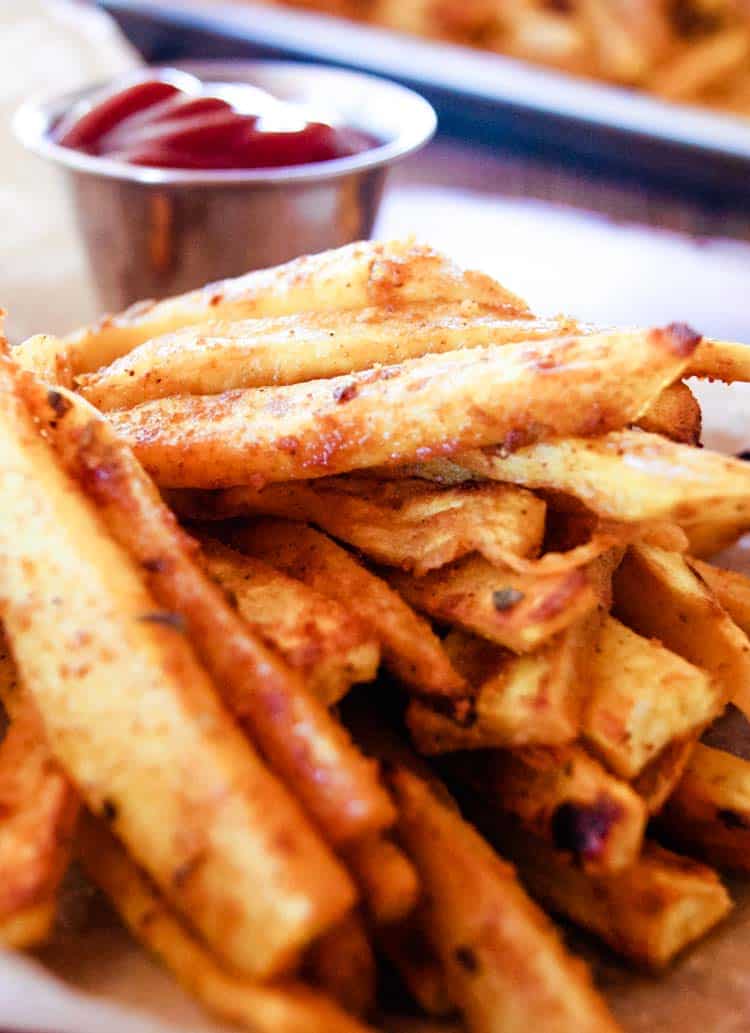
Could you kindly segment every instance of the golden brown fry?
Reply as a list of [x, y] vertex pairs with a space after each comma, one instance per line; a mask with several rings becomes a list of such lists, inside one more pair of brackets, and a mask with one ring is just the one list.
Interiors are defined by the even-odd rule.
[[302, 581], [321, 594], [337, 600], [373, 629], [380, 641], [384, 661], [391, 671], [412, 690], [420, 694], [460, 699], [469, 691], [466, 684], [452, 666], [439, 641], [427, 622], [417, 616], [400, 597], [379, 578], [369, 572], [344, 550], [318, 531], [301, 524], [269, 519], [255, 522], [244, 527], [234, 527], [226, 533], [230, 544], [241, 551], [258, 558]]
[[346, 1011], [359, 1016], [372, 1012], [375, 1003], [376, 985], [376, 961], [362, 917], [356, 912], [352, 912], [322, 937], [309, 951], [305, 963], [305, 971], [312, 983], [340, 1003]]
[[554, 844], [584, 870], [593, 874], [620, 871], [635, 862], [641, 850], [647, 815], [643, 802], [630, 786], [611, 775], [578, 745], [556, 747], [527, 747], [511, 751], [495, 750], [457, 756], [446, 761], [443, 770], [480, 794], [488, 807], [512, 814], [533, 834]]
[[217, 699], [215, 687], [198, 663], [175, 613], [157, 604], [145, 587], [134, 561], [106, 535], [100, 518], [65, 473], [17, 394], [17, 371], [4, 359], [0, 363], [0, 480], [5, 501], [0, 516], [0, 564], [5, 626], [22, 679], [40, 711], [51, 749], [93, 810], [110, 817], [119, 834], [177, 908], [197, 927], [218, 954], [239, 970], [266, 977], [290, 967], [301, 950], [351, 908], [355, 892], [346, 874], [308, 823], [301, 809], [267, 770]]
[[666, 649], [657, 641], [643, 638], [609, 615], [604, 621], [588, 667], [589, 700], [583, 722], [583, 734], [587, 742], [611, 770], [625, 779], [633, 779], [671, 740], [680, 739], [692, 734], [696, 737], [723, 707], [723, 695], [708, 674]]
[[696, 743], [696, 735], [691, 735], [684, 739], [673, 741], [663, 748], [659, 754], [651, 760], [633, 782], [633, 787], [642, 798], [650, 815], [659, 814], [680, 780]]
[[169, 969], [186, 991], [194, 996], [210, 1011], [223, 1020], [258, 1033], [365, 1033], [365, 1027], [323, 995], [297, 983], [259, 984], [224, 970], [169, 906], [158, 890], [130, 858], [100, 820], [84, 814], [77, 842], [79, 857], [88, 875], [106, 894], [132, 934]]
[[476, 550], [492, 562], [502, 563], [507, 556], [529, 557], [538, 554], [544, 534], [545, 504], [531, 493], [511, 485], [474, 484], [442, 489], [423, 481], [402, 479], [392, 483], [368, 478], [337, 478], [277, 485], [258, 490], [246, 486], [215, 493], [194, 493], [186, 500], [189, 514], [216, 519], [263, 514], [311, 522], [332, 536], [346, 542], [378, 562], [423, 574]]
[[116, 432], [129, 444], [162, 487], [216, 488], [320, 477], [388, 463], [411, 462], [493, 444], [516, 448], [526, 442], [560, 436], [601, 434], [635, 421], [662, 390], [681, 376], [700, 338], [689, 327], [673, 326], [660, 331], [600, 334], [449, 352], [335, 378], [282, 387], [257, 388], [211, 396], [181, 396], [144, 403], [131, 410], [109, 414]]
[[520, 484], [532, 489], [550, 490], [572, 495], [601, 517], [622, 521], [674, 520], [683, 523], [709, 512], [716, 521], [726, 517], [745, 519], [750, 511], [750, 464], [705, 450], [695, 449], [639, 430], [624, 430], [592, 439], [570, 439], [533, 445], [504, 456], [493, 450], [471, 452], [458, 458], [462, 467], [479, 475]]
[[699, 345], [690, 361], [686, 375], [723, 381], [727, 383], [738, 382], [750, 382], [750, 346], [743, 344], [704, 339]]
[[744, 872], [750, 872], [750, 762], [723, 750], [699, 743], [695, 746], [681, 779], [660, 816], [660, 824], [671, 840], [714, 865]]
[[714, 681], [722, 705], [732, 700], [743, 710], [750, 711], [750, 644], [746, 636], [734, 623], [701, 580], [692, 572], [683, 556], [644, 545], [630, 547], [614, 577], [616, 614], [639, 634], [659, 639], [666, 647], [709, 673]]
[[58, 384], [67, 388], [72, 388], [74, 384], [73, 372], [68, 351], [63, 341], [51, 335], [39, 334], [28, 339], [13, 350], [12, 355], [15, 361], [21, 365], [34, 371], [41, 379], [50, 384]]
[[278, 650], [288, 663], [302, 674], [308, 687], [324, 705], [329, 706], [340, 700], [354, 683], [374, 680], [380, 657], [379, 645], [372, 631], [337, 602], [318, 593], [259, 560], [244, 555], [202, 535], [201, 543], [208, 570], [236, 605], [239, 613], [267, 644]]
[[373, 836], [354, 844], [344, 851], [344, 857], [361, 890], [371, 920], [377, 926], [384, 926], [401, 920], [413, 909], [419, 894], [418, 878], [414, 867], [400, 848], [392, 841], [384, 836]]
[[735, 72], [745, 67], [750, 53], [750, 35], [746, 27], [737, 26], [712, 34], [681, 52], [670, 62], [664, 64], [655, 71], [649, 82], [649, 88], [658, 94], [671, 100], [689, 100], [722, 83]]
[[20, 682], [6, 643], [0, 637], [0, 701], [10, 717], [10, 725], [0, 745], [0, 945], [21, 949], [38, 945], [47, 938], [56, 917], [58, 888], [70, 860], [73, 836], [79, 810], [78, 795], [50, 753], [35, 704]]
[[180, 394], [209, 395], [229, 390], [295, 383], [346, 374], [381, 364], [390, 364], [425, 355], [494, 344], [546, 339], [581, 332], [574, 320], [541, 320], [494, 311], [469, 303], [442, 305], [431, 302], [394, 310], [382, 307], [349, 311], [299, 313], [278, 318], [207, 324], [146, 341], [109, 366], [77, 379], [82, 395], [103, 411], [130, 407], [145, 401]]
[[720, 568], [700, 560], [689, 558], [688, 562], [691, 568], [707, 586], [727, 613], [746, 635], [750, 634], [750, 578], [739, 572]]
[[[591, 984], [584, 967], [569, 958], [549, 921], [524, 894], [511, 867], [501, 861], [475, 831], [432, 793], [427, 784], [404, 768], [396, 768], [390, 777], [399, 806], [399, 834], [418, 868], [428, 896], [426, 925], [430, 940], [444, 967], [449, 993], [461, 1009], [472, 1033], [524, 1033], [534, 1026], [548, 1033], [613, 1031], [617, 1028]], [[471, 894], [471, 906], [467, 908], [467, 893]]]
[[333, 845], [340, 845], [392, 824], [394, 808], [371, 763], [359, 754], [342, 727], [303, 683], [301, 677], [269, 650], [232, 608], [220, 588], [206, 577], [199, 564], [195, 543], [182, 531], [131, 453], [99, 415], [79, 397], [53, 391], [47, 396], [27, 385], [37, 411], [70, 471], [93, 501], [111, 533], [147, 573], [149, 584], [160, 605], [177, 614], [186, 626], [194, 646], [214, 679], [223, 699], [282, 778], [289, 785]]
[[[425, 302], [476, 302], [510, 317], [524, 316], [529, 311], [521, 300], [481, 273], [460, 270], [448, 259], [429, 248], [408, 241], [361, 242], [316, 255], [302, 257], [280, 266], [249, 273], [242, 277], [208, 285], [190, 293], [160, 302], [141, 302], [122, 313], [73, 334], [64, 341], [66, 359], [75, 374], [89, 373], [105, 366], [147, 340], [192, 325], [218, 321], [364, 308], [370, 306], [388, 307]], [[36, 349], [24, 349], [17, 358], [27, 368], [36, 369]]]
[[421, 701], [413, 700], [407, 709], [406, 720], [417, 749], [424, 754], [438, 754], [458, 750], [521, 746], [532, 744], [561, 744], [573, 740], [578, 734], [583, 700], [581, 690], [582, 661], [589, 646], [593, 646], [593, 628], [587, 619], [568, 628], [535, 653], [517, 656], [489, 642], [459, 630], [452, 630], [444, 641], [445, 649], [456, 667], [477, 692], [472, 704], [473, 721], [460, 724]]
[[688, 543], [688, 551], [694, 556], [701, 558], [711, 557], [731, 546], [750, 529], [750, 514], [742, 513], [738, 516], [722, 517], [720, 512], [716, 518], [709, 507], [703, 517], [682, 523]]
[[[679, 381], [664, 390], [638, 420], [637, 426], [645, 432], [663, 435], [676, 442], [694, 446], [700, 443], [702, 424], [702, 417], [700, 405], [687, 384]], [[698, 353], [703, 346], [699, 344]]]
[[422, 1010], [432, 1017], [443, 1017], [455, 1012], [456, 1007], [449, 994], [443, 966], [428, 937], [426, 926], [426, 910], [424, 904], [420, 904], [409, 916], [396, 924], [378, 929], [378, 943], [382, 951], [398, 972], [404, 984]]
[[647, 842], [639, 860], [629, 868], [616, 874], [593, 876], [587, 874], [547, 844], [515, 829], [503, 826], [498, 832], [498, 841], [504, 851], [517, 864], [522, 878], [533, 894], [552, 910], [569, 918], [593, 932], [618, 953], [638, 964], [659, 969], [721, 920], [731, 908], [731, 900], [715, 872], [703, 865]]
[[456, 625], [518, 653], [533, 652], [562, 630], [584, 617], [596, 607], [598, 598], [583, 568], [550, 575], [519, 574], [509, 569], [494, 566], [479, 556], [471, 556], [419, 578], [397, 571], [388, 571], [387, 576], [390, 583], [411, 605], [438, 620]]

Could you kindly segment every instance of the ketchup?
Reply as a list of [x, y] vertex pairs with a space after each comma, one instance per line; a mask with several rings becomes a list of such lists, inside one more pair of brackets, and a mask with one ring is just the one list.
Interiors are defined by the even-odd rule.
[[251, 84], [204, 83], [190, 75], [176, 73], [172, 78], [141, 80], [111, 95], [83, 114], [64, 117], [53, 132], [60, 145], [90, 154], [137, 165], [170, 169], [215, 170], [270, 168], [322, 162], [355, 154], [379, 145], [376, 139], [362, 132], [308, 118], [304, 107], [278, 100]]

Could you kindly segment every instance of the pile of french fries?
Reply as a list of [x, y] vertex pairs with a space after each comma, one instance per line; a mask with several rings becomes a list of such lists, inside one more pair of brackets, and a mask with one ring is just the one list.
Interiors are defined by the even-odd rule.
[[750, 872], [750, 761], [733, 751], [726, 727], [750, 712], [750, 579], [704, 561], [750, 528], [750, 464], [700, 448], [701, 412], [686, 379], [750, 380], [750, 350], [702, 338], [683, 324], [648, 330], [600, 330], [568, 318], [542, 320], [494, 281], [409, 241], [353, 245], [157, 303], [142, 304], [65, 339], [37, 336], [0, 356], [0, 593], [5, 640], [0, 688], [9, 728], [0, 746], [0, 943], [32, 948], [50, 936], [65, 870], [77, 859], [138, 939], [213, 1013], [260, 1033], [352, 1033], [379, 1019], [381, 959], [429, 1016], [459, 1015], [470, 1033], [608, 1033], [618, 1028], [581, 962], [569, 955], [543, 907], [584, 927], [634, 964], [659, 970], [723, 919], [732, 902], [714, 867]]
[[750, 10], [744, 0], [556, 0], [400, 0], [275, 0], [422, 36], [472, 46], [579, 75], [649, 92], [668, 100], [714, 107], [743, 116], [750, 115]]

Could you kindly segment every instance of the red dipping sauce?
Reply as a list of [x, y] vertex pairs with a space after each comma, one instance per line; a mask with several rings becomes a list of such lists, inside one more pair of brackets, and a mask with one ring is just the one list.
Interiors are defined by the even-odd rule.
[[316, 163], [351, 156], [379, 145], [379, 140], [360, 131], [318, 120], [303, 106], [281, 101], [247, 83], [204, 83], [189, 74], [177, 73], [171, 78], [139, 81], [109, 96], [90, 109], [64, 117], [53, 132], [56, 143], [89, 154], [141, 166], [189, 170], [235, 170], [283, 167]]

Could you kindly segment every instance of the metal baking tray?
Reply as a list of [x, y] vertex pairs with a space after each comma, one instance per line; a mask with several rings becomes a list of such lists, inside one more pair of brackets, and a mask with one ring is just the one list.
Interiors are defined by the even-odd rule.
[[625, 176], [649, 176], [669, 186], [692, 187], [717, 204], [740, 195], [750, 203], [750, 121], [686, 105], [669, 104], [647, 95], [581, 79], [467, 47], [426, 40], [310, 12], [270, 6], [250, 0], [97, 0], [98, 4], [115, 16], [128, 36], [149, 60], [166, 61], [186, 58], [266, 56], [325, 62], [386, 76], [418, 89], [437, 106], [442, 131], [496, 146], [596, 164]]

